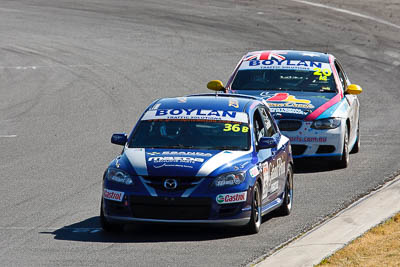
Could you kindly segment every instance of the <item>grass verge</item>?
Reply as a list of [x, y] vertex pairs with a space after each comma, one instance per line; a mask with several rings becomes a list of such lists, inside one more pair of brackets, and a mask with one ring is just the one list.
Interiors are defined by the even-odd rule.
[[355, 266], [400, 266], [400, 212], [393, 217], [385, 222], [373, 228], [360, 237], [356, 239], [343, 248], [321, 262], [318, 267], [344, 266], [348, 267]]

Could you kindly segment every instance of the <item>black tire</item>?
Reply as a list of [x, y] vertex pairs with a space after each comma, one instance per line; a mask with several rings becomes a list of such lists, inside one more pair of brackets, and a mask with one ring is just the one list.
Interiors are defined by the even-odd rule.
[[276, 214], [279, 216], [286, 216], [290, 214], [292, 209], [293, 199], [293, 170], [291, 165], [289, 165], [287, 177], [285, 184], [284, 197], [283, 201], [280, 207], [276, 210]]
[[349, 164], [349, 144], [348, 145], [349, 139], [348, 128], [346, 124], [345, 132], [343, 148], [342, 155], [341, 159], [339, 160], [337, 165], [338, 165], [339, 168], [347, 168]]
[[357, 125], [357, 135], [356, 139], [357, 137], [355, 144], [352, 149], [351, 152], [352, 153], [358, 153], [360, 149], [360, 137], [359, 130], [360, 132], [359, 127], [359, 122]]
[[260, 187], [258, 182], [257, 181], [254, 187], [252, 199], [252, 204], [251, 217], [250, 221], [245, 227], [245, 232], [248, 234], [255, 234], [259, 232], [261, 224], [262, 219], [261, 210], [261, 194]]
[[124, 224], [116, 223], [112, 223], [108, 222], [104, 215], [103, 206], [103, 201], [101, 201], [100, 214], [100, 222], [102, 229], [106, 232], [122, 232], [124, 229]]

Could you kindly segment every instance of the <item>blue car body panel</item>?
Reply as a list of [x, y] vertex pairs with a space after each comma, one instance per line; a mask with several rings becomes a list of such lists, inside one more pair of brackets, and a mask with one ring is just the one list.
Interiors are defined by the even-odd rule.
[[[263, 212], [267, 212], [281, 205], [284, 194], [285, 181], [289, 166], [292, 162], [292, 158], [289, 139], [284, 136], [277, 130], [273, 137], [278, 145], [276, 148], [258, 150], [255, 145], [255, 139], [252, 118], [258, 107], [268, 108], [261, 99], [238, 95], [237, 97], [223, 94], [218, 96], [213, 95], [193, 96], [161, 99], [152, 103], [146, 110], [139, 121], [147, 120], [150, 115], [159, 120], [171, 120], [204, 117], [208, 116], [217, 122], [221, 116], [223, 121], [233, 119], [238, 119], [239, 113], [249, 126], [251, 143], [249, 149], [245, 150], [172, 148], [145, 148], [129, 147], [129, 142], [134, 136], [139, 123], [134, 127], [130, 135], [122, 153], [110, 163], [103, 178], [103, 191], [104, 215], [108, 220], [126, 223], [133, 222], [216, 223], [246, 224], [250, 220], [252, 196], [256, 181], [260, 183], [263, 194]], [[244, 181], [236, 185], [217, 187], [213, 184], [218, 176], [231, 173], [243, 173]], [[108, 179], [107, 170], [120, 170], [132, 177], [133, 183], [128, 185]], [[168, 187], [169, 182], [178, 184], [173, 190]]]

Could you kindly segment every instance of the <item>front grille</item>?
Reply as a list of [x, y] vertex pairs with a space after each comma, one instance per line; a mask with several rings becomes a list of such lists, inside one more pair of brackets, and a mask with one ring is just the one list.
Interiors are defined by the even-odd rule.
[[295, 144], [291, 145], [292, 150], [292, 154], [295, 156], [302, 155], [305, 151], [307, 147], [306, 145], [293, 145]]
[[298, 120], [280, 120], [279, 119], [278, 126], [281, 131], [295, 131], [301, 128], [302, 124], [302, 122]]
[[[162, 176], [164, 177], [152, 176], [143, 176], [144, 182], [148, 185], [152, 187], [157, 190], [168, 191], [177, 191], [186, 190], [195, 186], [199, 183], [202, 178], [203, 177], [168, 177]], [[164, 186], [164, 181], [167, 179], [171, 179], [171, 178], [175, 179], [177, 182], [177, 188], [176, 188], [172, 190], [170, 189], [166, 189]]]
[[321, 145], [317, 148], [319, 149], [315, 152], [318, 154], [329, 153], [333, 153], [335, 150], [335, 146], [331, 145]]
[[132, 196], [130, 203], [133, 217], [138, 218], [154, 219], [177, 220], [205, 220], [209, 218], [211, 206], [211, 198], [185, 198], [177, 197], [173, 198], [169, 197], [146, 197]]

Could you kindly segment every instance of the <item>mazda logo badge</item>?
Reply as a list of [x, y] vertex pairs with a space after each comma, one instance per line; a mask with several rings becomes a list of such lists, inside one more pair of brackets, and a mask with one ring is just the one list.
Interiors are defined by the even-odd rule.
[[172, 190], [177, 188], [178, 184], [178, 182], [174, 179], [166, 179], [164, 182], [164, 187], [169, 190]]

